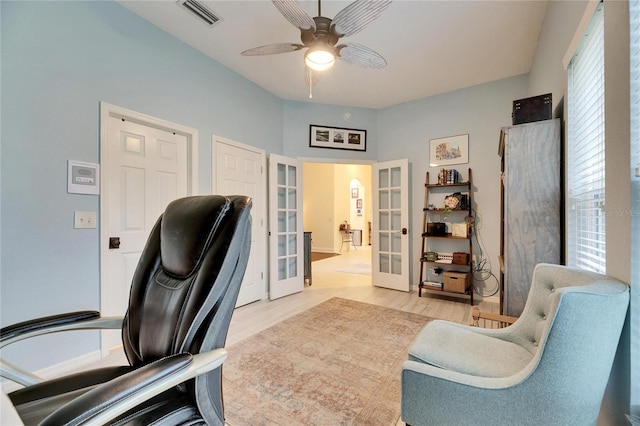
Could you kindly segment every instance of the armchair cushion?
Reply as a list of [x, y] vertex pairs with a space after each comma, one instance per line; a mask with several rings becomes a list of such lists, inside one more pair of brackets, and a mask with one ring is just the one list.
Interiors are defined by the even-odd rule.
[[444, 369], [481, 377], [508, 377], [523, 369], [533, 359], [533, 355], [523, 347], [508, 341], [493, 338], [477, 332], [478, 328], [442, 321], [431, 321], [418, 335], [408, 354], [409, 360], [425, 363]]

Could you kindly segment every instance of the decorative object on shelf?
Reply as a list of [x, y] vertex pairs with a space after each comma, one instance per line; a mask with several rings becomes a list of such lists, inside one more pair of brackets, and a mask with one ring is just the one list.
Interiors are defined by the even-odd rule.
[[552, 118], [552, 93], [522, 99], [514, 100], [513, 102], [512, 117], [512, 124], [515, 125], [526, 123], [548, 120]]
[[310, 125], [310, 136], [309, 147], [336, 149], [362, 151], [366, 151], [366, 130], [351, 129], [334, 127], [330, 127], [314, 125]]
[[467, 238], [468, 234], [468, 226], [467, 222], [463, 222], [459, 223], [453, 223], [452, 226], [452, 236], [455, 237], [463, 238]]
[[448, 185], [457, 183], [461, 181], [460, 173], [455, 169], [448, 169], [442, 168], [439, 173], [438, 178], [438, 185]]
[[444, 277], [444, 283], [443, 290], [460, 293], [465, 293], [469, 285], [469, 277], [467, 272], [449, 271], [443, 273]]
[[451, 212], [453, 210], [459, 209], [460, 203], [460, 193], [455, 193], [445, 197], [444, 204], [443, 213], [444, 211], [444, 218], [447, 218], [448, 216]]
[[443, 222], [430, 222], [427, 224], [427, 228], [426, 235], [431, 236], [441, 236], [446, 235], [446, 224]]
[[437, 260], [439, 256], [437, 252], [430, 251], [425, 253], [425, 257], [427, 261], [429, 261], [433, 262]]
[[461, 135], [437, 139], [431, 139], [430, 141], [429, 154], [429, 165], [432, 167], [436, 167], [445, 165], [462, 164], [468, 163], [468, 142], [469, 134]]
[[464, 252], [454, 252], [452, 255], [452, 264], [463, 265], [467, 265], [469, 261], [468, 253]]

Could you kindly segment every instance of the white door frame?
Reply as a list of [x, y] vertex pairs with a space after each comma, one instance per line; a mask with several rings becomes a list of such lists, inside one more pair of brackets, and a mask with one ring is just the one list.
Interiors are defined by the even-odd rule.
[[217, 173], [215, 173], [214, 168], [217, 163], [216, 152], [216, 144], [224, 144], [255, 153], [260, 155], [261, 160], [262, 176], [262, 186], [261, 190], [264, 197], [262, 205], [252, 205], [252, 220], [262, 220], [261, 227], [263, 232], [260, 237], [263, 262], [262, 269], [264, 276], [264, 286], [262, 296], [263, 300], [267, 298], [267, 293], [269, 277], [268, 246], [268, 228], [267, 211], [268, 202], [267, 181], [266, 172], [267, 168], [266, 151], [262, 149], [225, 138], [220, 136], [212, 135], [212, 163], [211, 184], [212, 192], [216, 193], [218, 186], [217, 177]]
[[[100, 154], [101, 162], [108, 158], [107, 152], [108, 146], [108, 123], [110, 117], [122, 118], [142, 125], [178, 133], [187, 137], [187, 158], [188, 163], [187, 168], [188, 179], [187, 188], [189, 195], [198, 195], [198, 130], [161, 119], [101, 101], [99, 104], [100, 108]], [[105, 176], [101, 176], [100, 183], [100, 270], [100, 310], [104, 311], [104, 302], [107, 289], [105, 288], [106, 276], [104, 265], [109, 251], [108, 246], [109, 239], [107, 214], [109, 205], [105, 195], [107, 189], [111, 183]], [[104, 339], [101, 339], [101, 351], [104, 357], [108, 352], [109, 348], [103, 346]], [[108, 170], [107, 164], [101, 164], [101, 170]]]

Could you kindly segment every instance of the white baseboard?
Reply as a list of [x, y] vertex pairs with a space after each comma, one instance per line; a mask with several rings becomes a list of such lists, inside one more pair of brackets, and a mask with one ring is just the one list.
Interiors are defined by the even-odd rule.
[[[102, 359], [100, 350], [96, 350], [85, 354], [39, 370], [33, 373], [46, 380], [80, 370], [85, 367]], [[23, 386], [9, 380], [3, 379], [1, 384], [2, 390], [6, 393], [10, 393], [23, 387]]]

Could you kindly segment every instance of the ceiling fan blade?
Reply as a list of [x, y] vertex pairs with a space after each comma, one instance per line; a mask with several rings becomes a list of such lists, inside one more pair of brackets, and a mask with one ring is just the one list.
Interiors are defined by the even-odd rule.
[[318, 83], [321, 77], [321, 72], [311, 70], [309, 67], [305, 66], [304, 76], [305, 82], [307, 86], [311, 87]]
[[381, 55], [369, 48], [363, 45], [355, 43], [348, 43], [337, 46], [338, 56], [342, 61], [365, 68], [374, 69], [383, 69], [387, 64], [386, 60]]
[[315, 31], [316, 27], [315, 22], [296, 0], [272, 0], [272, 3], [289, 22], [301, 30], [311, 30]]
[[371, 22], [379, 17], [384, 10], [390, 5], [392, 0], [357, 0], [340, 11], [333, 20], [333, 26], [335, 33], [342, 37], [352, 35], [360, 31]]
[[247, 56], [257, 56], [278, 54], [291, 52], [299, 50], [306, 46], [292, 43], [276, 43], [257, 47], [243, 51], [240, 55]]

